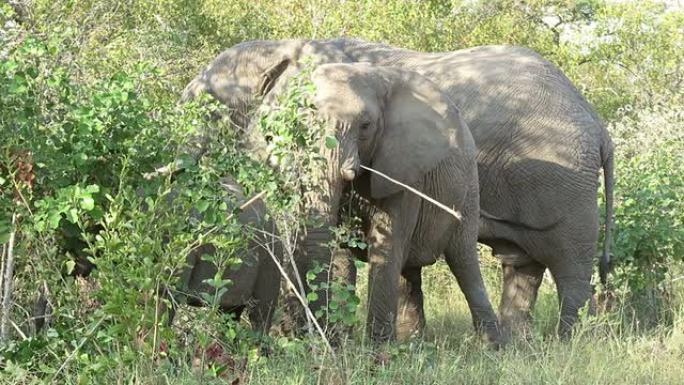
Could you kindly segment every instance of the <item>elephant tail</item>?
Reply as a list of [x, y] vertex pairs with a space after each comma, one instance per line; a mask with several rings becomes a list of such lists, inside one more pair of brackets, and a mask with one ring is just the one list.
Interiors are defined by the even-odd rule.
[[184, 89], [179, 102], [184, 103], [191, 101], [203, 92], [208, 91], [208, 86], [205, 80], [204, 72], [202, 72], [193, 79]]
[[604, 150], [603, 165], [605, 200], [605, 226], [603, 250], [599, 266], [599, 273], [601, 282], [604, 287], [606, 286], [608, 272], [609, 272], [611, 260], [610, 248], [612, 240], [613, 214], [613, 201], [614, 179], [614, 164], [612, 143], [609, 142]]

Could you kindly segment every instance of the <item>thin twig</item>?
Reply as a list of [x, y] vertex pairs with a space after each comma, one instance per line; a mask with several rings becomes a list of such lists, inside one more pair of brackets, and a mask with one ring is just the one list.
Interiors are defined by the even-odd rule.
[[257, 200], [263, 197], [267, 192], [267, 190], [263, 190], [254, 196], [244, 203], [239, 207], [239, 210], [242, 211], [248, 207], [252, 204]]
[[360, 167], [364, 169], [372, 172], [386, 179], [391, 182], [400, 186], [406, 189], [442, 209], [453, 216], [458, 220], [461, 221], [463, 217], [461, 213], [428, 196], [427, 195], [412, 187], [396, 180], [381, 172], [366, 166], [361, 165]]
[[25, 333], [21, 330], [17, 324], [11, 320], [9, 321], [12, 327], [16, 330], [19, 335], [24, 341], [28, 339], [28, 338]]
[[[295, 234], [288, 237], [288, 241], [287, 256], [289, 257], [289, 261], [292, 267], [295, 278], [299, 289], [299, 293], [303, 296], [305, 295], [305, 289], [303, 281], [301, 280], [301, 276], [294, 257], [294, 252], [297, 246], [295, 242], [294, 246], [290, 241], [292, 239], [296, 240], [298, 237], [298, 235], [295, 228]], [[307, 332], [308, 330], [309, 334], [313, 334], [312, 325], [307, 315], [306, 320]]]
[[5, 259], [7, 250], [7, 245], [3, 243], [2, 248], [0, 262], [0, 305], [2, 302], [1, 303], [3, 297], [4, 298], [3, 294], [4, 292], [4, 279]]
[[106, 318], [104, 315], [86, 334], [78, 345], [70, 354], [54, 374], [51, 379], [50, 383], [54, 383], [57, 376], [67, 365], [75, 356], [76, 354], [85, 343], [88, 339]]
[[4, 342], [8, 340], [9, 336], [9, 326], [12, 298], [12, 290], [14, 263], [14, 251], [16, 231], [17, 215], [15, 212], [12, 218], [12, 229], [7, 248], [7, 254], [4, 273], [4, 285], [2, 303], [2, 317], [0, 323], [0, 340]]
[[[264, 244], [260, 244], [267, 252], [277, 267], [281, 275], [285, 280], [288, 287], [293, 293], [304, 309], [307, 317], [313, 324], [316, 330], [324, 342], [327, 349], [335, 359], [335, 354], [333, 349], [322, 328], [316, 319], [307, 302], [298, 291], [295, 285], [289, 277], [282, 265], [274, 253], [272, 249]], [[253, 229], [274, 237], [276, 235], [258, 229]]]

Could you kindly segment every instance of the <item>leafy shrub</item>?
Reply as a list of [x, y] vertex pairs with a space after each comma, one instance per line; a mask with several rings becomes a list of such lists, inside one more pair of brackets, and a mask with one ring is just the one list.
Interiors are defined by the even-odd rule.
[[667, 294], [669, 287], [667, 278], [673, 267], [684, 260], [684, 133], [681, 128], [684, 120], [681, 110], [667, 107], [659, 107], [627, 114], [610, 126], [616, 142], [616, 167], [619, 172], [616, 186], [617, 200], [615, 216], [616, 234], [614, 242], [614, 258], [617, 268], [614, 275], [618, 286], [625, 285], [636, 296], [642, 296], [654, 290], [662, 294]]
[[[227, 264], [244, 241], [244, 234], [232, 213], [238, 208], [236, 202], [227, 202], [218, 180], [226, 171], [239, 168], [243, 158], [230, 155], [235, 147], [229, 129], [215, 141], [218, 149], [207, 153], [206, 159], [194, 163], [188, 145], [197, 134], [213, 107], [200, 108], [196, 105], [177, 107], [174, 99], [150, 92], [158, 85], [157, 68], [142, 63], [129, 72], [119, 72], [89, 84], [76, 83], [65, 68], [49, 65], [61, 47], [29, 35], [0, 62], [0, 122], [2, 126], [0, 155], [3, 214], [18, 213], [22, 219], [16, 226], [20, 239], [18, 253], [30, 257], [19, 260], [15, 270], [17, 303], [31, 304], [40, 289], [53, 307], [49, 332], [5, 347], [4, 358], [53, 378], [63, 375], [55, 367], [42, 364], [54, 353], [71, 351], [73, 355], [60, 370], [70, 370], [82, 378], [106, 374], [111, 368], [130, 363], [159, 351], [162, 338], [173, 348], [173, 338], [157, 310], [160, 288], [174, 285], [176, 273], [184, 265], [186, 253], [200, 242], [212, 242], [219, 251], [214, 259], [220, 267]], [[171, 163], [176, 159], [183, 160], [184, 173], [174, 179], [167, 177], [150, 179], [143, 177], [160, 165]], [[68, 276], [86, 259], [97, 266], [88, 282]], [[210, 336], [217, 331], [197, 329], [199, 336]], [[104, 350], [118, 352], [114, 355], [92, 354]], [[233, 327], [216, 335], [234, 335]], [[214, 282], [219, 292], [228, 282]], [[225, 123], [217, 122], [215, 129], [225, 128]], [[3, 220], [3, 235], [9, 230]], [[19, 324], [24, 330], [29, 330], [29, 324]], [[30, 319], [23, 314], [13, 319]], [[29, 170], [31, 177], [22, 176]]]

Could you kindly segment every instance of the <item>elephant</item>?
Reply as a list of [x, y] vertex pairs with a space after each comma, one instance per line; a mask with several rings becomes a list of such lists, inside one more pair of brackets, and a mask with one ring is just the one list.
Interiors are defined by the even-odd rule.
[[[280, 273], [273, 257], [280, 258], [283, 249], [276, 238], [277, 230], [272, 221], [268, 219], [265, 204], [260, 198], [252, 202], [239, 213], [238, 220], [248, 239], [246, 248], [239, 253], [241, 263], [237, 266], [226, 267], [221, 278], [230, 281], [225, 292], [218, 299], [218, 305], [221, 311], [232, 315], [238, 321], [244, 309], [248, 308], [252, 329], [259, 333], [267, 334], [270, 329], [278, 298], [280, 286]], [[216, 253], [216, 247], [209, 242], [193, 248], [186, 257], [186, 265], [181, 271], [177, 289], [166, 289], [171, 303], [171, 308], [161, 307], [160, 312], [168, 311], [168, 325], [172, 324], [178, 302], [193, 306], [205, 306], [202, 294], [213, 296], [217, 290], [204, 280], [215, 278], [217, 266], [201, 257]], [[233, 195], [238, 202], [246, 202], [242, 187], [230, 176], [224, 176], [221, 183], [224, 188]]]
[[[560, 306], [559, 335], [568, 337], [578, 316], [578, 311], [591, 297], [591, 277], [599, 230], [597, 194], [599, 172], [603, 169], [605, 192], [605, 235], [599, 267], [601, 281], [605, 284], [609, 261], [613, 205], [613, 145], [609, 134], [598, 115], [562, 71], [531, 49], [513, 46], [484, 46], [439, 53], [424, 53], [356, 39], [337, 38], [328, 40], [309, 40], [251, 41], [238, 44], [223, 52], [186, 86], [181, 99], [189, 100], [205, 91], [233, 109], [233, 118], [244, 127], [249, 111], [281, 81], [300, 69], [304, 56], [312, 56], [316, 63], [363, 62], [412, 70], [433, 81], [459, 108], [476, 144], [481, 210], [478, 241], [491, 247], [494, 255], [501, 259], [503, 274], [503, 292], [498, 312], [502, 325], [508, 333], [517, 332], [525, 333], [530, 328], [531, 314], [545, 270], [549, 269], [556, 283]], [[401, 299], [415, 304], [422, 315], [422, 292], [415, 289], [416, 300]], [[414, 278], [413, 286], [420, 285], [420, 279]], [[419, 270], [412, 276], [421, 277]]]
[[[435, 84], [414, 71], [357, 63], [333, 63], [319, 65], [310, 76], [316, 90], [312, 98], [318, 119], [323, 122], [326, 135], [335, 136], [339, 145], [333, 149], [323, 148], [322, 153], [327, 161], [327, 168], [323, 171], [322, 192], [310, 192], [310, 213], [323, 221], [323, 231], [337, 223], [341, 199], [346, 186], [351, 183], [359, 194], [377, 209], [372, 217], [368, 236], [370, 265], [367, 334], [373, 343], [383, 343], [395, 339], [401, 276], [413, 278], [422, 267], [433, 263], [443, 254], [465, 295], [476, 330], [484, 333], [495, 346], [502, 343], [496, 315], [489, 300], [481, 275], [477, 249], [477, 238], [479, 218], [479, 189], [474, 141], [457, 108]], [[381, 174], [417, 189], [456, 211], [454, 215], [389, 180]], [[320, 255], [330, 252], [325, 245], [318, 244]], [[361, 165], [372, 166], [373, 173], [362, 171]]]

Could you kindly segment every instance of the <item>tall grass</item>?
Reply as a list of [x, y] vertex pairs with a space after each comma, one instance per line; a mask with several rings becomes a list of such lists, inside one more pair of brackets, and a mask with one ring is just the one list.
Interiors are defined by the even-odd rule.
[[[534, 314], [535, 320], [532, 337], [526, 340], [518, 339], [501, 351], [494, 351], [474, 335], [466, 303], [454, 279], [443, 262], [427, 269], [425, 282], [427, 325], [426, 336], [385, 348], [382, 361], [378, 362], [378, 354], [365, 343], [361, 329], [338, 350], [335, 359], [328, 355], [324, 357], [315, 354], [316, 349], [305, 344], [283, 344], [270, 355], [251, 362], [244, 370], [226, 371], [219, 379], [201, 375], [199, 369], [191, 361], [177, 362], [175, 366], [143, 361], [137, 366], [112, 372], [109, 383], [132, 384], [223, 384], [230, 380], [237, 384], [405, 384], [505, 384], [509, 385], [556, 384], [598, 385], [649, 384], [682, 384], [684, 380], [684, 313], [681, 303], [674, 303], [674, 326], [641, 330], [633, 324], [621, 322], [620, 308], [611, 313], [583, 317], [577, 327], [575, 337], [570, 341], [561, 341], [550, 334], [558, 320], [556, 292], [551, 280], [545, 280]], [[488, 288], [496, 298], [500, 272], [494, 264], [487, 264], [485, 270]], [[679, 299], [684, 293], [684, 283], [676, 287]], [[361, 291], [365, 290], [362, 278]]]

